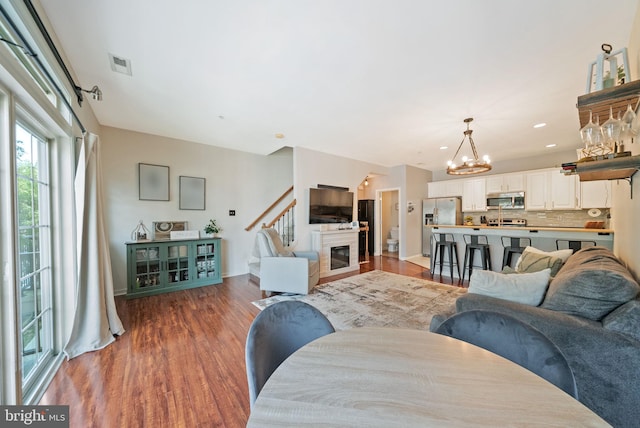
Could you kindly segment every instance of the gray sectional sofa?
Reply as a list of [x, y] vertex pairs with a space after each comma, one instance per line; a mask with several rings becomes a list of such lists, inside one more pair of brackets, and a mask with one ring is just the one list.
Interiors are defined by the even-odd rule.
[[592, 247], [581, 250], [569, 257], [551, 281], [541, 304], [534, 306], [472, 292], [458, 298], [451, 313], [434, 315], [429, 330], [434, 331], [451, 314], [472, 310], [487, 310], [508, 314], [537, 328], [559, 347], [574, 372], [580, 401], [615, 427], [640, 427], [640, 286], [630, 273], [608, 249], [601, 247]]

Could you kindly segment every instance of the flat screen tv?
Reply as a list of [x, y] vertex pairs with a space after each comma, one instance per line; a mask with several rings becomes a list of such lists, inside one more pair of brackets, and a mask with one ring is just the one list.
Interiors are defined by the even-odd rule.
[[354, 193], [347, 191], [323, 188], [310, 188], [309, 195], [309, 224], [344, 223], [351, 223], [353, 218], [353, 207]]

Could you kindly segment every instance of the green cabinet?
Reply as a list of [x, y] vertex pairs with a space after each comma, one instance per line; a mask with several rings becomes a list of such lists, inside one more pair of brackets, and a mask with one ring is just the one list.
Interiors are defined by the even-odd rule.
[[127, 297], [132, 298], [157, 294], [184, 289], [222, 283], [221, 268], [221, 238], [211, 238], [210, 239], [132, 242], [127, 244]]

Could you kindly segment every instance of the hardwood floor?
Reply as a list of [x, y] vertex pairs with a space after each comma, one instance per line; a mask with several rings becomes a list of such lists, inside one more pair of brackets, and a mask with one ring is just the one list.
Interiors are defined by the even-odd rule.
[[[102, 350], [85, 354], [64, 362], [39, 404], [46, 405], [62, 404], [70, 406], [70, 427], [245, 427], [249, 414], [249, 406], [244, 357], [246, 335], [252, 321], [259, 311], [251, 302], [262, 297], [258, 286], [243, 275], [224, 279], [222, 284], [131, 300], [120, 297], [116, 298], [117, 309], [126, 331], [116, 342]], [[376, 269], [430, 280], [429, 270], [415, 264], [388, 257], [371, 257], [371, 261], [361, 265], [360, 273]], [[452, 285], [451, 278], [435, 276], [434, 280]], [[353, 275], [349, 274], [321, 279], [322, 283]]]

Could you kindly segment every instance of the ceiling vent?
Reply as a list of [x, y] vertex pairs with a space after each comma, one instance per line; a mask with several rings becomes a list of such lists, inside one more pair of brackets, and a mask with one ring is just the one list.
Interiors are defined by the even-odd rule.
[[109, 53], [110, 66], [113, 71], [131, 76], [132, 75], [131, 68], [131, 61], [127, 59], [113, 55], [113, 54]]

